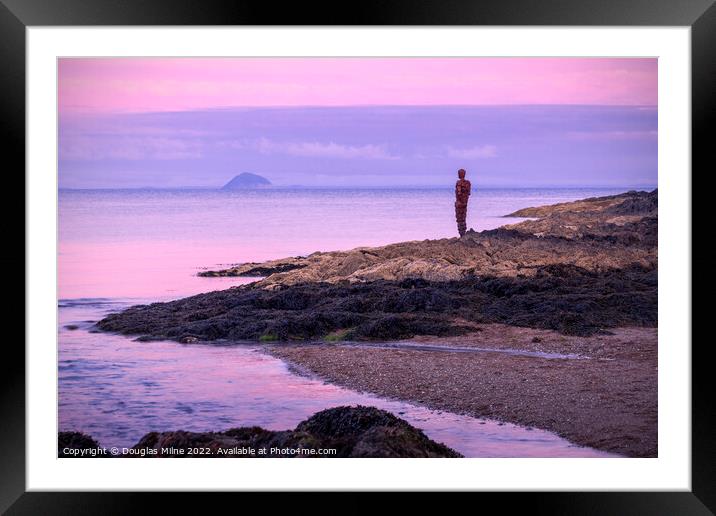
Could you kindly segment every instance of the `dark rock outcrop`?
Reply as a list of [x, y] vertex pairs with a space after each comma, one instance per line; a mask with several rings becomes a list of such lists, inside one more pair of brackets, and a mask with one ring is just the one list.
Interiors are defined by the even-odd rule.
[[[373, 407], [357, 406], [353, 407], [343, 406], [320, 411], [301, 423], [294, 430], [271, 431], [258, 427], [235, 428], [221, 432], [192, 432], [180, 431], [147, 433], [132, 449], [136, 451], [151, 449], [156, 453], [148, 454], [131, 454], [128, 456], [173, 457], [316, 457], [387, 457], [398, 458], [421, 457], [462, 457], [459, 453], [442, 444], [431, 440], [420, 430], [388, 412]], [[236, 449], [256, 451], [253, 455], [246, 453], [234, 453]], [[189, 449], [198, 449], [202, 451], [202, 455], [188, 453]], [[335, 452], [319, 454], [317, 450], [330, 450]], [[263, 449], [266, 453], [259, 454], [258, 449]]]
[[58, 457], [76, 457], [81, 455], [79, 454], [73, 453], [69, 450], [79, 451], [86, 450], [88, 452], [101, 449], [100, 444], [90, 436], [83, 433], [70, 431], [58, 432]]
[[631, 191], [616, 195], [588, 198], [581, 200], [550, 205], [525, 208], [504, 216], [507, 217], [531, 217], [543, 218], [555, 215], [568, 213], [572, 214], [576, 213], [591, 218], [595, 218], [601, 215], [614, 214], [639, 214], [643, 216], [655, 215], [658, 204], [658, 189], [650, 192], [640, 191]]
[[201, 271], [197, 276], [206, 277], [236, 276], [238, 277], [264, 277], [276, 274], [287, 272], [305, 267], [305, 264], [295, 263], [286, 263], [280, 262], [275, 264], [257, 263], [252, 263], [242, 264], [239, 271], [238, 267], [231, 273], [227, 273], [223, 271]]
[[572, 266], [555, 265], [536, 268], [529, 277], [473, 277], [453, 282], [431, 282], [424, 280], [382, 281], [354, 284], [309, 283], [271, 289], [250, 285], [198, 295], [170, 302], [136, 306], [119, 313], [109, 315], [97, 324], [101, 330], [144, 336], [145, 340], [162, 339], [182, 341], [227, 339], [232, 340], [257, 340], [268, 335], [273, 340], [300, 340], [321, 338], [337, 330], [350, 329], [343, 338], [347, 340], [389, 340], [409, 338], [418, 335], [450, 336], [474, 331], [475, 324], [494, 322], [527, 327], [556, 330], [568, 335], [592, 335], [610, 327], [627, 326], [657, 326], [657, 269], [637, 266], [610, 271], [594, 272]]

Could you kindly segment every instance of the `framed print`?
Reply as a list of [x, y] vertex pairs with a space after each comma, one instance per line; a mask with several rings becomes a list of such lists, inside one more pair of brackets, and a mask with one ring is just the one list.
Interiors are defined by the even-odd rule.
[[[26, 352], [6, 361], [3, 507], [13, 513], [74, 512], [81, 506], [117, 513], [130, 510], [132, 491], [536, 491], [545, 510], [707, 514], [714, 509], [711, 382], [700, 347], [692, 345], [692, 170], [708, 160], [705, 127], [713, 113], [714, 61], [711, 53], [716, 15], [712, 2], [611, 6], [514, 3], [373, 6], [346, 18], [315, 5], [273, 13], [249, 1], [229, 8], [180, 2], [78, 4], [4, 1], [2, 12], [7, 155], [25, 170], [25, 217], [26, 262], [7, 265], [25, 271]], [[7, 204], [9, 222], [21, 209]]]

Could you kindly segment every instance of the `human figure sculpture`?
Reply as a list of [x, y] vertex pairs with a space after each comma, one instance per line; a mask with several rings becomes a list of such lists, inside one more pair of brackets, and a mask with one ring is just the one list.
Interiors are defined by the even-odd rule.
[[459, 180], [456, 182], [455, 191], [456, 198], [455, 207], [456, 218], [459, 235], [462, 237], [465, 233], [467, 228], [466, 223], [467, 207], [468, 201], [471, 191], [471, 182], [465, 179], [466, 172], [463, 168], [458, 171]]

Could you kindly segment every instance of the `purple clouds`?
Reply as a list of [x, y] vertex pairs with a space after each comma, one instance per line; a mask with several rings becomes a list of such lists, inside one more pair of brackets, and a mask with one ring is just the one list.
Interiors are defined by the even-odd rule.
[[69, 188], [194, 186], [217, 187], [241, 171], [262, 174], [278, 185], [335, 186], [428, 186], [449, 185], [456, 168], [468, 168], [476, 186], [656, 186], [657, 177], [657, 110], [628, 106], [393, 106], [229, 109], [152, 113], [100, 115], [74, 115], [60, 120], [59, 186]]

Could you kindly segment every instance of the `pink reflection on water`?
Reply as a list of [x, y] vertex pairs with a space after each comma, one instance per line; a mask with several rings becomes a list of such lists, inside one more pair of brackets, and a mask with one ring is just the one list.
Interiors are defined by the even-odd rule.
[[[251, 281], [239, 278], [200, 278], [195, 275], [204, 268], [217, 268], [240, 262], [256, 262], [323, 251], [350, 249], [365, 246], [378, 246], [400, 241], [444, 238], [456, 235], [451, 190], [279, 190], [227, 192], [209, 190], [61, 191], [59, 198], [59, 231], [58, 278], [60, 299], [79, 298], [152, 298], [158, 300], [225, 288]], [[468, 218], [470, 226], [478, 230], [489, 229], [518, 220], [502, 218], [505, 214], [527, 206], [559, 202], [615, 192], [581, 191], [475, 191]]]
[[165, 242], [144, 241], [138, 242], [103, 243], [91, 242], [60, 242], [58, 264], [59, 298], [65, 299], [93, 297], [122, 298], [152, 297], [159, 299], [179, 297], [248, 283], [255, 280], [250, 278], [204, 278], [196, 276], [202, 269], [197, 264], [228, 265], [241, 261], [242, 256], [257, 256], [259, 260], [267, 259], [274, 251], [269, 244], [256, 250], [231, 246], [190, 245], [185, 242]]

